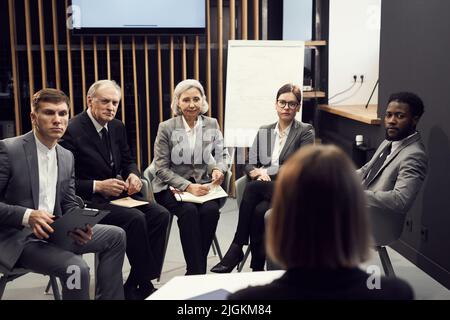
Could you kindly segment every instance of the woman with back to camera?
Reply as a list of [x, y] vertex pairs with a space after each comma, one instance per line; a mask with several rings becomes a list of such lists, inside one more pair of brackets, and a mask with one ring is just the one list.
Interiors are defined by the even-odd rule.
[[413, 299], [413, 291], [407, 283], [399, 279], [381, 277], [378, 288], [376, 279], [368, 277], [375, 277], [357, 267], [369, 257], [369, 249], [372, 244], [369, 222], [361, 182], [357, 177], [351, 160], [336, 146], [310, 146], [296, 152], [281, 169], [275, 188], [272, 211], [269, 217], [266, 244], [269, 257], [287, 270], [283, 276], [267, 285], [246, 288], [230, 295], [228, 299], [357, 299]]
[[250, 266], [254, 272], [264, 270], [265, 261], [264, 236], [264, 213], [269, 209], [273, 191], [274, 182], [277, 176], [278, 170], [289, 157], [298, 149], [306, 145], [314, 143], [314, 131], [312, 126], [295, 119], [296, 114], [300, 111], [302, 98], [301, 91], [297, 85], [285, 84], [278, 91], [273, 105], [278, 117], [276, 122], [261, 127], [250, 149], [248, 161], [244, 168], [248, 181], [245, 188], [239, 210], [238, 223], [234, 238], [227, 252], [221, 261], [211, 269], [212, 272], [221, 273], [231, 272], [243, 258], [242, 246], [247, 244], [250, 238], [251, 260]]
[[197, 196], [206, 195], [209, 191], [209, 183], [220, 185], [223, 181], [229, 160], [228, 150], [224, 148], [222, 135], [217, 120], [204, 115], [208, 110], [208, 105], [203, 87], [198, 80], [188, 79], [179, 83], [174, 90], [171, 107], [175, 116], [159, 124], [154, 151], [154, 160], [156, 175], [152, 182], [153, 189], [156, 201], [177, 216], [182, 247], [187, 266], [186, 275], [201, 274], [206, 273], [207, 256], [213, 239], [219, 218], [219, 200], [217, 199], [198, 204], [186, 202], [178, 202], [169, 187], [173, 187], [181, 191], [186, 191]]

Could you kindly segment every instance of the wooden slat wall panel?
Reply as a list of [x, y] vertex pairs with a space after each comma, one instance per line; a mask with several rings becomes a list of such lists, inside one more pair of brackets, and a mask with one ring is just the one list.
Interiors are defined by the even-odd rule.
[[[65, 28], [67, 17], [60, 19], [56, 0], [51, 1], [51, 11], [45, 12], [50, 6], [43, 6], [44, 0], [37, 0], [39, 28], [39, 40], [37, 36], [37, 28], [31, 26], [30, 7], [30, 0], [24, 0], [24, 15], [19, 18], [22, 25], [25, 21], [26, 43], [26, 54], [28, 65], [28, 78], [21, 81], [28, 81], [30, 98], [35, 93], [33, 54], [40, 54], [42, 81], [43, 88], [53, 79], [57, 88], [67, 88], [71, 102], [70, 109], [71, 117], [75, 114], [74, 103], [81, 104], [80, 87], [84, 111], [86, 107], [87, 82], [89, 72], [93, 71], [96, 82], [101, 76], [100, 71], [105, 55], [101, 53], [106, 51], [106, 70], [108, 79], [115, 79], [113, 73], [120, 72], [121, 100], [121, 119], [125, 124], [126, 112], [125, 86], [131, 69], [124, 63], [129, 63], [125, 58], [125, 50], [131, 50], [133, 67], [134, 97], [136, 124], [137, 157], [140, 165], [151, 161], [152, 148], [147, 148], [147, 155], [141, 155], [140, 132], [146, 132], [144, 140], [151, 146], [151, 118], [158, 112], [160, 122], [164, 120], [164, 94], [170, 95], [171, 101], [174, 88], [178, 79], [194, 78], [200, 80], [204, 85], [210, 108], [207, 114], [217, 116], [219, 124], [223, 129], [224, 115], [225, 45], [229, 39], [259, 39], [260, 6], [258, 0], [253, 0], [249, 19], [249, 0], [210, 1], [206, 0], [206, 34], [202, 35], [175, 37], [132, 37], [130, 41], [123, 37], [112, 38], [107, 35], [103, 46], [100, 38], [93, 36], [73, 36], [70, 30], [66, 28], [66, 48], [62, 49], [58, 32], [59, 28]], [[15, 22], [10, 19], [10, 37], [13, 69], [15, 116], [17, 133], [21, 132], [20, 101], [20, 87], [18, 70], [21, 63], [17, 60], [18, 52], [15, 36], [16, 29]], [[139, 93], [138, 80], [140, 71], [138, 61], [142, 61], [143, 56], [145, 64], [145, 105], [146, 119], [141, 124], [139, 118], [140, 110], [138, 96], [144, 93]], [[51, 50], [45, 45], [45, 32], [44, 28], [45, 16], [52, 17], [53, 42]], [[55, 74], [48, 75], [46, 56], [45, 52], [53, 50], [55, 65]], [[67, 66], [60, 66], [60, 54], [67, 54]], [[13, 0], [8, 0], [10, 15], [15, 15]], [[213, 29], [215, 37], [215, 26], [217, 30], [216, 44], [211, 43]], [[162, 54], [168, 54], [169, 64], [162, 62]], [[151, 57], [154, 57], [156, 64], [155, 70], [151, 70]], [[248, 25], [250, 20], [252, 24], [252, 33], [249, 38]], [[150, 92], [152, 80], [158, 89]], [[224, 6], [229, 6], [229, 15], [225, 16]], [[236, 35], [236, 25], [240, 26], [240, 35]], [[214, 76], [212, 62], [212, 49], [214, 53]], [[181, 53], [181, 65], [178, 63], [178, 53]], [[65, 8], [67, 13], [68, 0], [65, 0]], [[218, 10], [211, 15], [211, 8]], [[236, 5], [240, 11], [240, 16], [236, 12]], [[224, 33], [228, 23], [229, 32]], [[74, 87], [78, 91], [75, 98]], [[176, 51], [177, 61], [173, 60]], [[157, 93], [155, 97], [151, 96], [153, 92]], [[64, 20], [64, 26], [60, 24]], [[67, 76], [61, 72], [67, 72]], [[36, 50], [38, 44], [40, 49]]]
[[241, 39], [243, 40], [247, 40], [248, 38], [248, 0], [241, 0], [242, 19], [241, 24]]
[[195, 36], [195, 40], [194, 57], [194, 78], [198, 80], [200, 79], [199, 76], [200, 72], [199, 71], [199, 35]]
[[208, 116], [211, 116], [211, 107], [212, 109], [211, 102], [211, 67], [211, 38], [210, 34], [211, 34], [210, 4], [210, 0], [207, 0], [206, 11], [206, 21], [207, 25], [206, 36], [206, 86], [206, 92], [207, 100], [209, 104]]
[[229, 40], [234, 40], [235, 38], [235, 0], [229, 0], [229, 7], [230, 5], [229, 12]]
[[94, 77], [95, 81], [97, 81], [99, 80], [98, 73], [98, 60], [97, 43], [97, 38], [95, 35], [93, 38], [93, 46], [94, 64]]
[[254, 0], [253, 3], [253, 23], [254, 35], [253, 39], [255, 40], [259, 40], [259, 0]]
[[219, 126], [223, 131], [223, 70], [223, 0], [217, 0], [217, 16], [218, 16], [217, 20], [218, 26], [217, 25], [218, 33], [218, 59], [217, 64], [218, 62], [217, 71], [217, 96], [218, 118]]
[[82, 86], [83, 108], [84, 111], [87, 107], [86, 102], [86, 76], [85, 57], [84, 42], [84, 38], [82, 35], [80, 38], [80, 46], [81, 66]]
[[42, 84], [42, 88], [46, 88], [47, 86], [47, 73], [46, 62], [45, 41], [44, 20], [43, 5], [42, 0], [38, 0], [38, 5], [39, 27], [40, 48], [41, 62], [41, 72]]
[[186, 38], [184, 35], [182, 38], [182, 80], [188, 79], [187, 78], [187, 59], [186, 54], [187, 56], [186, 47]]
[[29, 91], [30, 107], [31, 109], [31, 105], [32, 97], [34, 93], [34, 75], [33, 60], [32, 45], [31, 30], [30, 11], [30, 7], [29, 0], [24, 0], [25, 10], [25, 14], [26, 36], [27, 57], [28, 67], [28, 71]]
[[175, 84], [173, 83], [175, 82], [174, 77], [174, 41], [173, 36], [170, 37], [169, 50], [169, 66], [170, 72], [169, 70], [170, 82], [170, 86], [169, 90], [170, 94], [170, 99], [172, 102], [173, 98], [173, 93]]
[[123, 48], [123, 40], [121, 36], [119, 40], [120, 61], [120, 69], [121, 97], [121, 109], [122, 121], [125, 125], [125, 102], [124, 83], [124, 67]]
[[22, 119], [20, 109], [20, 101], [19, 90], [20, 86], [18, 64], [18, 60], [16, 47], [17, 43], [16, 25], [15, 18], [15, 9], [14, 0], [8, 0], [8, 6], [10, 34], [11, 55], [12, 63], [12, 72], [13, 80], [12, 78], [14, 101], [14, 106], [15, 128], [15, 134], [19, 136], [22, 132]]
[[140, 124], [138, 98], [138, 86], [137, 77], [136, 54], [136, 49], [135, 36], [133, 36], [132, 39], [132, 55], [133, 73], [134, 93], [135, 115], [136, 142], [136, 155], [137, 165], [139, 169], [140, 171], [141, 169], [141, 156], [140, 147], [141, 149], [140, 140]]
[[110, 38], [108, 35], [106, 38], [106, 45], [107, 63], [107, 79], [111, 80], [111, 65], [110, 48]]
[[163, 101], [162, 80], [162, 67], [161, 46], [161, 40], [159, 36], [157, 39], [157, 55], [158, 75], [158, 102], [159, 102], [158, 106], [159, 112], [159, 122], [163, 122]]
[[[71, 47], [71, 41], [70, 32], [69, 28], [66, 27], [66, 41], [67, 45], [66, 50], [67, 54], [68, 72], [69, 91], [70, 105], [70, 114], [72, 118], [74, 115], [74, 107], [73, 80], [72, 62]], [[65, 12], [67, 13], [68, 4], [68, 0], [65, 0]], [[68, 18], [67, 15], [65, 20], [66, 22]]]
[[55, 66], [55, 73], [56, 87], [57, 89], [61, 89], [60, 71], [59, 52], [58, 47], [59, 42], [58, 35], [57, 12], [57, 5], [56, 0], [52, 0], [52, 17], [53, 39], [54, 52]]
[[148, 38], [146, 35], [144, 42], [144, 48], [145, 70], [145, 81], [146, 93], [145, 91], [146, 99], [146, 119], [147, 147], [147, 163], [150, 164], [151, 162], [151, 144], [151, 133], [150, 129], [151, 125], [150, 119], [151, 121], [150, 114], [150, 87], [149, 80], [150, 82], [149, 73], [149, 69], [148, 42]]

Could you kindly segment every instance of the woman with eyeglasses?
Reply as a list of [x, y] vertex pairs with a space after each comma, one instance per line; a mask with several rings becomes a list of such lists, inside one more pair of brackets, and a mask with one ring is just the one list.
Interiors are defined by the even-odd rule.
[[229, 160], [228, 152], [223, 143], [223, 138], [217, 120], [204, 115], [208, 110], [208, 105], [203, 87], [198, 80], [188, 79], [179, 83], [174, 90], [171, 107], [175, 116], [159, 124], [154, 151], [154, 162], [157, 176], [151, 181], [156, 201], [169, 210], [171, 214], [177, 216], [182, 247], [187, 266], [186, 275], [202, 274], [206, 273], [207, 261], [207, 255], [213, 240], [219, 218], [219, 200], [217, 199], [198, 204], [187, 202], [177, 202], [176, 197], [176, 192], [168, 187], [172, 187], [182, 192], [186, 191], [197, 196], [202, 196], [208, 194], [210, 187], [210, 183], [220, 185], [223, 181]]
[[292, 84], [285, 84], [278, 90], [274, 106], [278, 116], [278, 121], [260, 128], [251, 148], [244, 170], [248, 180], [243, 195], [239, 210], [239, 218], [236, 232], [233, 240], [227, 252], [221, 261], [211, 269], [212, 272], [221, 273], [230, 273], [243, 259], [243, 246], [248, 244], [250, 237], [251, 262], [250, 266], [254, 272], [264, 270], [265, 259], [264, 240], [264, 214], [270, 207], [275, 181], [279, 169], [291, 154], [303, 146], [314, 143], [314, 131], [312, 126], [301, 122], [294, 118], [300, 109], [302, 99], [300, 87]]

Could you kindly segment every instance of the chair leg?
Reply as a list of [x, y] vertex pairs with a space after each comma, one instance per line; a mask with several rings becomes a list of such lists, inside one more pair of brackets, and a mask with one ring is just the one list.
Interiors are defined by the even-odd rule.
[[238, 266], [238, 272], [241, 272], [246, 262], [246, 260], [247, 260], [250, 253], [250, 246], [247, 246], [247, 248], [244, 255], [243, 259], [239, 265]]
[[54, 297], [55, 300], [62, 300], [60, 290], [59, 292], [59, 288], [56, 277], [54, 276], [50, 276], [50, 281]]
[[169, 221], [167, 229], [165, 241], [163, 254], [159, 276], [157, 279], [157, 282], [160, 282], [160, 280], [162, 272], [164, 262], [168, 246], [169, 239], [173, 220], [173, 215], [170, 215]]
[[47, 294], [45, 295], [49, 294], [49, 293], [51, 286], [51, 281], [50, 278], [47, 284], [46, 288], [44, 292], [44, 294]]
[[217, 253], [216, 248], [214, 244], [214, 240], [213, 243], [211, 246], [213, 251], [213, 255], [216, 256], [217, 256]]
[[385, 275], [390, 278], [395, 278], [396, 276], [393, 267], [386, 249], [386, 247], [382, 246], [377, 246], [376, 249], [378, 251], [379, 255], [382, 265]]
[[1, 300], [4, 293], [5, 288], [8, 281], [8, 279], [6, 275], [3, 275], [0, 279], [0, 300]]
[[217, 252], [218, 255], [221, 261], [223, 258], [219, 243], [217, 238], [215, 234], [214, 236], [213, 241], [213, 248], [214, 250], [214, 246], [217, 251]]

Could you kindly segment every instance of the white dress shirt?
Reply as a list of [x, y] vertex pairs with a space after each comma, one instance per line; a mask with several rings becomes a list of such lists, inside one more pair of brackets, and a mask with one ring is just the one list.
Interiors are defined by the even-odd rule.
[[293, 120], [282, 132], [279, 127], [279, 123], [276, 124], [274, 132], [275, 136], [274, 148], [273, 148], [271, 164], [273, 166], [279, 166], [279, 158], [282, 150], [285, 144], [291, 128], [292, 126]]
[[202, 124], [202, 120], [201, 117], [198, 117], [196, 122], [193, 128], [191, 128], [185, 119], [183, 115], [182, 118], [185, 129], [187, 135], [189, 140], [189, 144], [191, 151], [191, 155], [193, 154], [196, 141], [196, 129]]
[[397, 149], [398, 149], [404, 140], [408, 139], [413, 136], [419, 133], [417, 131], [407, 137], [401, 140], [397, 141], [392, 141], [391, 150], [390, 154], [387, 157], [385, 161], [387, 161], [390, 157], [395, 151]]
[[[39, 198], [38, 209], [53, 214], [56, 197], [56, 188], [58, 176], [58, 169], [56, 149], [56, 145], [50, 149], [39, 141], [39, 140], [35, 134], [35, 139], [37, 150], [39, 177]], [[29, 226], [29, 217], [33, 209], [27, 209], [23, 217], [22, 222], [23, 226]]]
[[[277, 122], [277, 123], [274, 130], [275, 139], [271, 157], [271, 163], [270, 167], [266, 166], [261, 169], [263, 174], [272, 175], [275, 167], [279, 167], [279, 158], [285, 144], [290, 131], [292, 126], [293, 120], [282, 132], [279, 127], [279, 122]], [[268, 171], [270, 170], [271, 172]]]

